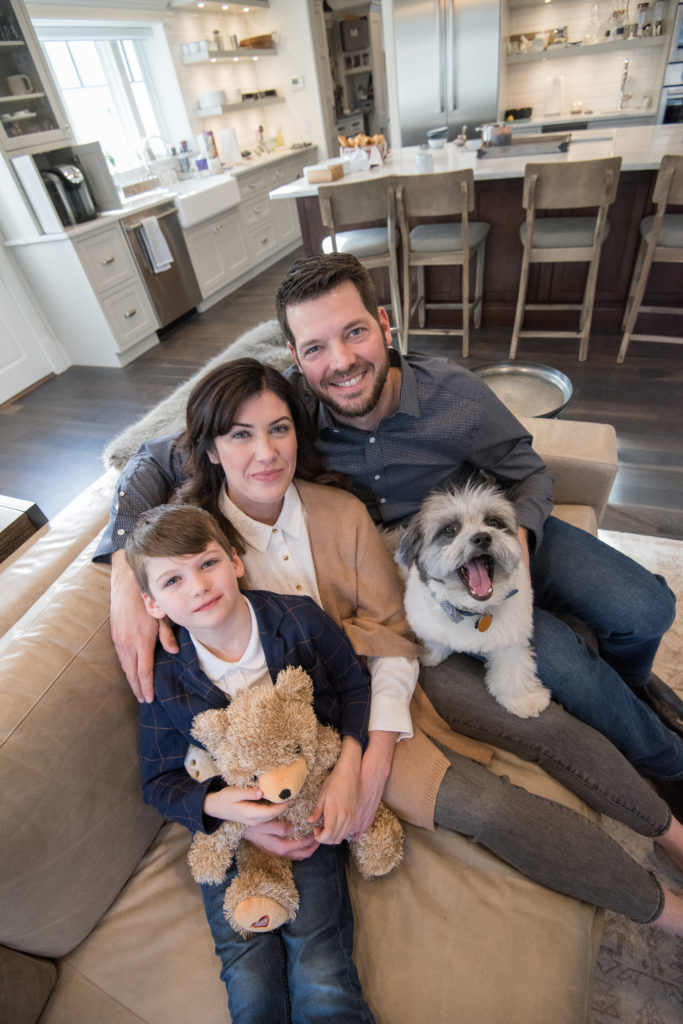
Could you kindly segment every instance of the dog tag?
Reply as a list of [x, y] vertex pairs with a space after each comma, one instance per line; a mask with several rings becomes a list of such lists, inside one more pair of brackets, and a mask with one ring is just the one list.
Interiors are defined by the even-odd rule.
[[476, 627], [478, 631], [483, 632], [487, 631], [491, 625], [492, 621], [492, 614], [484, 614], [478, 621]]

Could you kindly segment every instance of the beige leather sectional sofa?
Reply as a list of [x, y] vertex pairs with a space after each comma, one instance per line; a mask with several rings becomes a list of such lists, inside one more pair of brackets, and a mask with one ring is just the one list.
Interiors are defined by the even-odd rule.
[[[105, 523], [116, 474], [110, 471], [0, 566], [0, 887], [0, 1020], [11, 1024], [224, 1024], [230, 1016], [199, 894], [185, 861], [190, 836], [143, 804], [139, 791], [136, 749], [137, 705], [118, 665], [109, 634], [108, 611], [109, 569], [90, 562], [98, 535]], [[536, 886], [468, 840], [443, 831], [425, 832], [408, 826], [404, 863], [388, 877], [368, 882], [350, 875], [356, 919], [356, 954], [364, 989], [379, 1024], [577, 1024], [587, 1021], [593, 963], [600, 939], [601, 914], [594, 909]], [[576, 422], [537, 420], [528, 424], [556, 479], [557, 511], [593, 531], [603, 513], [616, 468], [614, 431], [609, 427]], [[579, 801], [535, 767], [499, 751], [490, 768], [535, 791], [587, 812]]]

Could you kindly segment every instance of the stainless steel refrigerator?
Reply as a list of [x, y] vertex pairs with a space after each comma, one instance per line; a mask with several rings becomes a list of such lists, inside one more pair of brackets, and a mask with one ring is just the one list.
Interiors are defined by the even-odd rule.
[[[398, 116], [402, 146], [423, 144], [427, 131], [447, 125], [450, 141], [458, 134], [463, 124], [468, 124], [468, 137], [475, 137], [475, 126], [497, 120], [500, 65], [501, 0], [383, 0], [383, 14], [388, 72], [393, 66], [394, 74], [389, 73], [390, 107], [394, 121]], [[397, 146], [397, 134], [392, 120], [392, 144]]]

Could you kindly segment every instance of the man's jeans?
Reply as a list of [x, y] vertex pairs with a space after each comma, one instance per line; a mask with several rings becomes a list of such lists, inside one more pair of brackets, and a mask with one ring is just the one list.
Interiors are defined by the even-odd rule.
[[[642, 773], [666, 779], [683, 778], [683, 740], [666, 727], [637, 694], [648, 682], [652, 664], [662, 636], [675, 620], [675, 597], [662, 577], [652, 573], [589, 534], [551, 516], [546, 523], [541, 547], [530, 561], [535, 606], [533, 643], [539, 676], [563, 707], [607, 736]], [[596, 634], [598, 651], [585, 644], [558, 615], [577, 617]]]
[[309, 859], [291, 864], [300, 899], [300, 907], [295, 920], [274, 931], [244, 939], [234, 931], [223, 915], [224, 890], [236, 874], [234, 863], [222, 884], [201, 886], [205, 909], [222, 967], [220, 975], [227, 988], [230, 1014], [236, 1024], [373, 1024], [374, 1019], [362, 996], [357, 972], [351, 957], [353, 938], [353, 920], [345, 873], [345, 846], [321, 846]]

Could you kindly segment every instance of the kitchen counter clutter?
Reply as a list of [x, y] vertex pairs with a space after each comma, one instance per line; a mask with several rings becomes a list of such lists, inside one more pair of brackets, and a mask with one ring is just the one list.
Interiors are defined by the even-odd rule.
[[[476, 149], [448, 143], [443, 149], [430, 151], [434, 172], [472, 168], [475, 182], [475, 208], [470, 218], [489, 223], [483, 293], [483, 326], [513, 327], [522, 255], [519, 229], [524, 220], [522, 190], [525, 168], [529, 160], [573, 162], [617, 156], [622, 160], [617, 197], [609, 213], [610, 232], [603, 246], [596, 292], [592, 331], [619, 332], [639, 240], [639, 221], [650, 213], [652, 188], [663, 155], [683, 152], [683, 128], [677, 125], [582, 130], [572, 134], [568, 150], [533, 156], [508, 154], [480, 159]], [[529, 285], [529, 302], [574, 304], [582, 300], [586, 271], [584, 263], [570, 266], [550, 265], [535, 269]], [[275, 206], [281, 200], [296, 198], [304, 246], [309, 253], [317, 251], [325, 234], [319, 211], [317, 185], [300, 179], [270, 193]], [[415, 174], [419, 147], [413, 146], [391, 151], [382, 165], [368, 171], [345, 174], [333, 187], [342, 187], [345, 182], [361, 181], [394, 174]], [[680, 305], [680, 275], [675, 268], [654, 267], [648, 283], [648, 305]], [[459, 287], [454, 289], [453, 275], [447, 268], [433, 267], [426, 272], [427, 302], [459, 302]], [[530, 325], [554, 330], [566, 325], [567, 313], [545, 311], [530, 313]], [[382, 271], [372, 271], [381, 303], [390, 303], [388, 280], [382, 278]], [[452, 313], [431, 310], [431, 326], [452, 324]], [[673, 317], [663, 316], [665, 333], [673, 333], [681, 327]]]

